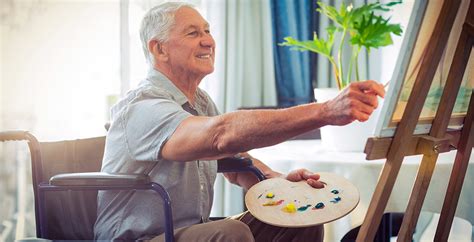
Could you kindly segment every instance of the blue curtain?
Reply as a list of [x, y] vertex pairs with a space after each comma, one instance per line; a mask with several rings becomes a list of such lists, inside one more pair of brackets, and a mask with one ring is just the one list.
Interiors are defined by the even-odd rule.
[[310, 40], [313, 36], [314, 26], [317, 26], [315, 12], [315, 0], [271, 0], [272, 21], [274, 49], [275, 76], [277, 85], [278, 105], [281, 107], [287, 107], [310, 102], [314, 100], [312, 81], [313, 72], [315, 64], [311, 53], [292, 50], [288, 47], [280, 46], [277, 44], [283, 42], [285, 37], [289, 36], [301, 40]]

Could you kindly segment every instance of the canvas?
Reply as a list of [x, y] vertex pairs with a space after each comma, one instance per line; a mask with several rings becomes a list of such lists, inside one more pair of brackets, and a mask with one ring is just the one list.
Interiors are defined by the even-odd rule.
[[[430, 47], [429, 39], [434, 29], [434, 25], [439, 15], [444, 0], [431, 1], [423, 0], [417, 0], [414, 4], [407, 29], [387, 93], [375, 131], [374, 136], [379, 137], [392, 137], [399, 122], [400, 122], [410, 95], [412, 91], [415, 80], [426, 52]], [[424, 134], [429, 133], [431, 125], [436, 113], [447, 78], [450, 66], [453, 59], [455, 50], [467, 12], [469, 4], [469, 0], [463, 0], [458, 12], [445, 49], [432, 83], [414, 134]], [[460, 129], [464, 118], [466, 114], [471, 94], [474, 87], [474, 55], [471, 54], [463, 79], [463, 83], [458, 93], [450, 124], [450, 128], [455, 129]]]

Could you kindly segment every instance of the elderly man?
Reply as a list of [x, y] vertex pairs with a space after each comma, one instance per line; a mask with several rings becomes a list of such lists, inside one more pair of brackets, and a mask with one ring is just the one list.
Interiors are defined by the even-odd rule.
[[[300, 229], [279, 228], [262, 223], [247, 213], [232, 218], [211, 222], [209, 218], [213, 197], [213, 186], [216, 176], [216, 159], [243, 153], [251, 149], [277, 144], [301, 133], [327, 125], [345, 125], [355, 120], [366, 121], [377, 106], [377, 96], [384, 96], [383, 87], [372, 80], [352, 84], [333, 100], [323, 103], [313, 103], [280, 110], [252, 110], [220, 114], [210, 97], [198, 87], [202, 79], [214, 70], [215, 43], [208, 24], [192, 6], [182, 3], [166, 3], [150, 9], [143, 19], [140, 32], [144, 51], [151, 68], [147, 77], [141, 84], [112, 108], [112, 122], [107, 137], [102, 171], [108, 172], [148, 174], [152, 180], [161, 184], [168, 190], [172, 200], [176, 241], [322, 241], [323, 226]], [[95, 226], [96, 239], [111, 239], [132, 240], [143, 239], [164, 240], [161, 201], [153, 192], [141, 191], [104, 191], [99, 194], [98, 217]], [[282, 176], [291, 181], [305, 180], [316, 189], [324, 185], [318, 181], [319, 176], [304, 169], [295, 170], [286, 175], [275, 172], [261, 162], [254, 159], [254, 164], [269, 178]], [[247, 189], [258, 181], [250, 173], [227, 173], [226, 179]]]

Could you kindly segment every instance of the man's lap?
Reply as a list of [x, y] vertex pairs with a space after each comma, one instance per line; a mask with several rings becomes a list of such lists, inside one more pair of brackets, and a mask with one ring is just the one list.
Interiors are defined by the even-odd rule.
[[[300, 242], [309, 241], [313, 242], [318, 241], [323, 241], [324, 232], [323, 225], [316, 226], [305, 228], [284, 228], [266, 224], [253, 217], [249, 212], [244, 212], [244, 213], [226, 218], [221, 220], [194, 225], [178, 229], [175, 230], [175, 238], [177, 242], [186, 241], [253, 241], [262, 242], [269, 241]], [[150, 241], [157, 242], [165, 241], [164, 234], [156, 237]]]

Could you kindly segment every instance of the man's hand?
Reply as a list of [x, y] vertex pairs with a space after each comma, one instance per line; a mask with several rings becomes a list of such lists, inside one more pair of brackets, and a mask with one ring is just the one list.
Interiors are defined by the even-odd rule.
[[362, 122], [368, 120], [373, 111], [378, 107], [378, 103], [377, 96], [384, 97], [385, 95], [385, 91], [383, 85], [374, 81], [370, 80], [369, 81], [357, 82], [352, 83], [344, 89], [341, 92], [338, 96], [333, 99], [323, 103], [326, 122], [329, 125], [345, 125], [357, 120]]
[[319, 182], [320, 175], [309, 171], [306, 169], [296, 169], [298, 170], [291, 171], [286, 177], [286, 179], [290, 181], [295, 182], [306, 180], [307, 183], [311, 186], [315, 188], [324, 188], [324, 183], [320, 181]]

